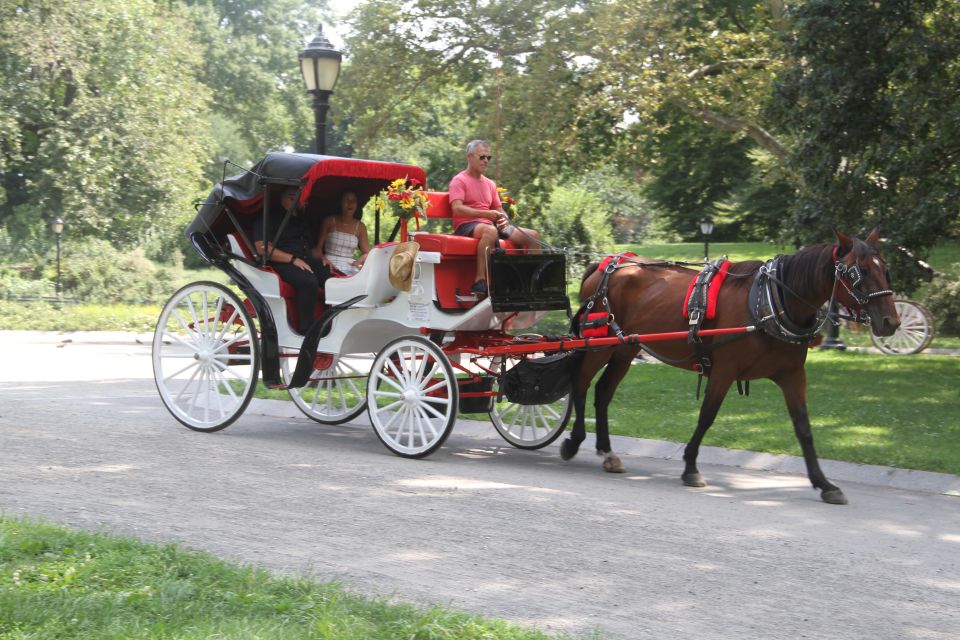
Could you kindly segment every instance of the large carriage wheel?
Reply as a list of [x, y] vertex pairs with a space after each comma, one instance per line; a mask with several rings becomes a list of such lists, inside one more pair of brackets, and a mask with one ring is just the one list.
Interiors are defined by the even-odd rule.
[[453, 428], [458, 406], [458, 384], [449, 361], [441, 349], [424, 337], [412, 336], [395, 340], [382, 349], [374, 361], [369, 378], [367, 397], [368, 413], [378, 438], [395, 454], [405, 457], [419, 458], [429, 455], [441, 446]]
[[172, 296], [163, 308], [154, 333], [152, 356], [155, 382], [163, 403], [175, 418], [189, 428], [199, 431], [210, 432], [222, 429], [231, 424], [245, 410], [254, 393], [260, 365], [260, 351], [255, 327], [249, 313], [237, 296], [225, 286], [214, 282], [196, 282], [183, 287]]
[[[555, 441], [563, 432], [572, 412], [571, 394], [567, 394], [553, 403], [537, 405], [522, 405], [510, 402], [505, 398], [495, 403], [489, 414], [492, 423], [500, 435], [515, 447], [532, 450], [544, 447]], [[513, 357], [503, 357], [494, 361], [493, 370], [504, 371], [515, 365], [519, 360]]]
[[886, 337], [878, 337], [871, 332], [871, 338], [875, 346], [884, 353], [894, 355], [903, 355], [916, 354], [927, 348], [935, 336], [935, 321], [933, 315], [921, 304], [905, 299], [895, 300], [895, 305], [901, 324], [893, 335]]
[[[330, 359], [324, 363], [322, 354], [318, 359], [305, 387], [288, 389], [292, 401], [307, 417], [324, 424], [341, 424], [354, 419], [366, 409], [366, 395], [367, 379], [373, 358], [372, 354], [359, 354], [346, 356], [337, 355], [325, 356]], [[296, 357], [283, 357], [282, 362], [282, 371], [285, 380], [289, 380], [296, 363]]]

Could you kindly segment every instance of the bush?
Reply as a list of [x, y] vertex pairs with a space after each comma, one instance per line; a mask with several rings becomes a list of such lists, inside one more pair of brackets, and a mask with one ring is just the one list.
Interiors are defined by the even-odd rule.
[[595, 260], [594, 254], [607, 253], [613, 250], [613, 240], [604, 205], [595, 194], [583, 188], [576, 187], [558, 187], [551, 194], [550, 199], [544, 210], [541, 231], [545, 240], [557, 247], [570, 249], [582, 255], [572, 255], [567, 267], [574, 268]]
[[949, 335], [960, 335], [960, 264], [954, 264], [949, 274], [943, 274], [931, 281], [926, 300], [926, 304], [935, 317], [938, 331]]
[[141, 249], [121, 252], [104, 240], [94, 239], [72, 244], [63, 256], [63, 285], [65, 294], [80, 300], [95, 303], [132, 303], [159, 302], [166, 299], [170, 292], [170, 283], [181, 276], [182, 269], [178, 266], [168, 267], [158, 265], [147, 258]]

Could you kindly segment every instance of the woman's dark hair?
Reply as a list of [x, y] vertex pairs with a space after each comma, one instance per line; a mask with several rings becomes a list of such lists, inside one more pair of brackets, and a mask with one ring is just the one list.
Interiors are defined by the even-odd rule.
[[353, 194], [357, 201], [357, 206], [353, 216], [357, 221], [362, 219], [363, 208], [359, 200], [359, 196], [355, 190], [348, 189], [341, 192], [338, 198], [338, 205], [337, 216], [342, 210], [342, 205], [344, 197], [348, 194]]

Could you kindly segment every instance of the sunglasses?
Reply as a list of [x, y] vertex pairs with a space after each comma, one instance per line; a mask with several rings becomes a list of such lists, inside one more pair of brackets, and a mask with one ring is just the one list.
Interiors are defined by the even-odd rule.
[[493, 159], [493, 155], [479, 155], [478, 158], [482, 161], [489, 161]]

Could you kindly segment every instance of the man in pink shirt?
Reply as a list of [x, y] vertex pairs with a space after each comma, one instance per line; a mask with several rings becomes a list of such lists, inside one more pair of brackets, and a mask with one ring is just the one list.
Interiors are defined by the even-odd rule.
[[481, 140], [473, 140], [466, 146], [467, 169], [454, 176], [448, 189], [452, 213], [454, 217], [455, 234], [479, 239], [475, 281], [471, 288], [471, 292], [480, 296], [487, 296], [487, 256], [495, 245], [498, 237], [508, 240], [523, 250], [539, 253], [539, 235], [536, 231], [512, 225], [502, 208], [495, 182], [483, 175], [491, 158], [488, 143]]

